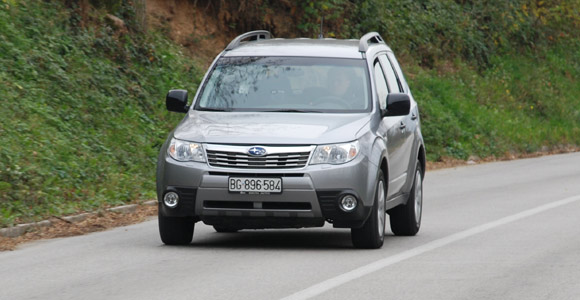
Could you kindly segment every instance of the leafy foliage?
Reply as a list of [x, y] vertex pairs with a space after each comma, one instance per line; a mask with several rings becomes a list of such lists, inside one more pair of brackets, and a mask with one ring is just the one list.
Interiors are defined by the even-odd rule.
[[[120, 33], [104, 22], [101, 26], [82, 29], [69, 26], [75, 16], [59, 2], [31, 1], [20, 1], [0, 4], [0, 92], [3, 104], [0, 110], [0, 205], [0, 226], [47, 215], [60, 215], [128, 202], [153, 195], [155, 162], [159, 146], [177, 117], [166, 114], [161, 100], [169, 88], [182, 87], [195, 90], [200, 75], [191, 62], [181, 54], [179, 48], [157, 34], [141, 35]], [[99, 12], [95, 12], [95, 18], [99, 19]]]
[[580, 0], [560, 1], [512, 0], [473, 1], [465, 0], [427, 0], [417, 1], [409, 0], [399, 1], [363, 0], [358, 2], [349, 34], [357, 37], [368, 31], [379, 31], [394, 49], [411, 55], [424, 66], [431, 68], [440, 60], [447, 60], [460, 57], [484, 67], [488, 64], [491, 57], [495, 54], [519, 52], [540, 47], [546, 47], [559, 40], [576, 39], [580, 37]]
[[[143, 0], [29, 1], [0, 0], [0, 121], [0, 226], [129, 202], [142, 197], [153, 197], [155, 163], [158, 150], [167, 133], [180, 117], [165, 112], [162, 99], [169, 88], [184, 88], [194, 92], [201, 75], [193, 64], [165, 34], [143, 31]], [[234, 34], [255, 29], [269, 29], [277, 36], [292, 37], [296, 36], [317, 37], [323, 15], [325, 37], [356, 38], [369, 31], [379, 31], [401, 60], [415, 97], [420, 105], [423, 131], [429, 159], [501, 156], [511, 152], [530, 152], [571, 144], [580, 144], [580, 47], [580, 0], [539, 1], [535, 0], [482, 1], [460, 0], [345, 0], [297, 1], [245, 0], [219, 1], [202, 0], [194, 2], [217, 16]], [[122, 18], [125, 27], [119, 28], [106, 14]]]
[[466, 159], [470, 156], [486, 157], [491, 156], [501, 157], [514, 153], [526, 153], [556, 149], [563, 146], [580, 145], [580, 102], [577, 98], [580, 94], [580, 86], [576, 79], [580, 74], [580, 53], [570, 53], [563, 45], [542, 51], [539, 56], [508, 55], [500, 57], [492, 57], [489, 68], [482, 74], [459, 60], [444, 73], [439, 70], [431, 70], [412, 66], [408, 71], [414, 95], [420, 106], [422, 121], [422, 129], [428, 151], [428, 160], [438, 160], [444, 157]]

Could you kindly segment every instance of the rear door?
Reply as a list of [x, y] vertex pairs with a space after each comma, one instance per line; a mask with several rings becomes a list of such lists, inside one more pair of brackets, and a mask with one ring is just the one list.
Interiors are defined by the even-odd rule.
[[419, 138], [420, 127], [419, 113], [418, 106], [411, 93], [402, 71], [393, 53], [388, 51], [387, 56], [390, 63], [396, 76], [400, 92], [408, 94], [411, 101], [410, 112], [405, 118], [406, 132], [406, 143], [405, 147], [409, 161], [409, 172], [414, 173], [415, 167], [415, 158], [417, 142]]
[[[398, 124], [402, 141], [400, 152], [397, 161], [398, 167], [402, 168], [400, 172], [401, 178], [396, 178], [401, 181], [396, 183], [402, 185], [406, 182], [408, 172], [412, 172], [415, 170], [413, 169], [409, 171], [413, 145], [415, 126], [414, 118], [410, 112], [408, 115], [399, 117]], [[389, 89], [389, 93], [405, 93], [405, 89], [401, 80], [401, 77], [396, 70], [392, 61], [394, 57], [391, 59], [384, 54], [379, 56], [379, 60], [382, 66], [386, 76]], [[393, 55], [390, 51], [388, 54]], [[413, 109], [410, 110], [412, 113]]]
[[[403, 167], [404, 153], [404, 147], [405, 141], [404, 132], [401, 128], [403, 117], [398, 116], [394, 117], [386, 117], [382, 119], [379, 128], [379, 132], [386, 140], [389, 159], [389, 188], [387, 192], [387, 198], [400, 192], [405, 181], [406, 167]], [[389, 93], [389, 88], [385, 71], [378, 57], [374, 62], [373, 67], [373, 75], [381, 109], [387, 108], [386, 99]]]

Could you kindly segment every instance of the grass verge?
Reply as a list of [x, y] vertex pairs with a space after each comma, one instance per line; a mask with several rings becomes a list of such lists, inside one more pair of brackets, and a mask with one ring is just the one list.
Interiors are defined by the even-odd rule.
[[95, 12], [95, 21], [103, 24], [84, 28], [73, 26], [75, 16], [59, 1], [15, 1], [6, 3], [0, 1], [0, 92], [2, 96], [0, 138], [0, 226], [39, 220], [54, 215], [64, 215], [132, 202], [138, 199], [154, 198], [154, 175], [158, 148], [171, 128], [182, 116], [171, 115], [164, 110], [163, 98], [168, 89], [177, 87], [195, 90], [200, 74], [190, 59], [182, 55], [180, 48], [157, 32], [144, 33], [121, 31], [110, 26]]
[[[91, 24], [81, 23], [73, 8], [67, 7], [60, 1], [14, 1], [0, 0], [0, 94], [2, 102], [0, 109], [0, 227], [86, 211], [97, 211], [102, 208], [154, 198], [154, 177], [157, 152], [166, 135], [182, 116], [166, 112], [162, 101], [167, 89], [184, 88], [194, 93], [201, 76], [193, 61], [182, 54], [181, 49], [158, 31], [142, 32], [128, 24], [121, 28], [108, 22], [105, 11], [90, 11]], [[580, 144], [580, 62], [579, 41], [567, 40], [539, 49], [528, 49], [516, 55], [504, 50], [501, 55], [485, 57], [486, 69], [477, 69], [478, 64], [461, 60], [461, 55], [446, 61], [443, 54], [433, 57], [432, 67], [422, 67], [410, 57], [404, 65], [414, 95], [420, 106], [428, 159], [433, 162], [457, 159], [465, 160], [472, 156], [483, 158], [516, 156], [521, 153], [548, 152], [562, 147], [573, 148]]]
[[447, 62], [433, 69], [425, 69], [418, 67], [409, 67], [410, 83], [415, 99], [419, 102], [422, 121], [422, 130], [426, 143], [428, 159], [432, 161], [439, 161], [447, 157], [467, 160], [470, 156], [481, 157], [508, 157], [520, 153], [549, 152], [564, 147], [573, 148], [580, 144], [580, 86], [577, 80], [580, 76], [580, 52], [569, 51], [569, 46], [557, 45], [547, 50], [523, 55], [508, 55], [493, 57], [489, 69], [479, 72], [461, 61]]

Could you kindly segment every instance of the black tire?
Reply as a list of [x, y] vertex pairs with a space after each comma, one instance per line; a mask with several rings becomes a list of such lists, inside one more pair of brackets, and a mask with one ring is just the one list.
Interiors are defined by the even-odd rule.
[[234, 233], [236, 232], [240, 230], [232, 227], [225, 226], [215, 225], [213, 227], [216, 232], [221, 233]]
[[159, 231], [162, 242], [167, 245], [186, 245], [191, 243], [193, 236], [194, 229], [195, 223], [192, 217], [167, 217], [160, 215], [158, 216], [159, 226]]
[[[407, 203], [404, 205], [400, 205], [388, 211], [390, 218], [390, 225], [393, 233], [398, 236], [413, 236], [417, 234], [420, 228], [421, 222], [423, 195], [422, 187], [423, 175], [420, 162], [417, 162], [413, 181], [413, 185]], [[417, 203], [418, 209], [416, 206]]]
[[[383, 173], [379, 171], [378, 179], [376, 184], [373, 207], [370, 215], [364, 225], [360, 228], [351, 228], [351, 237], [354, 248], [375, 249], [381, 248], [384, 242], [384, 237], [386, 218], [385, 206], [386, 194], [386, 186]], [[382, 226], [380, 225], [381, 221], [382, 216]]]

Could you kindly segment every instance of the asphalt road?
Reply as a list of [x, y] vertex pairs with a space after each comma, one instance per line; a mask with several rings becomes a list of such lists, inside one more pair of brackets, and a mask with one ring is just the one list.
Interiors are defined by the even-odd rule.
[[328, 227], [312, 229], [247, 231], [231, 234], [217, 233], [210, 227], [197, 223], [193, 244], [183, 247], [163, 246], [158, 236], [156, 220], [89, 235], [26, 244], [16, 251], [0, 253], [0, 299], [308, 299], [580, 299], [580, 153], [575, 153], [514, 161], [494, 163], [428, 172], [424, 184], [424, 212], [422, 229], [416, 237], [395, 237], [389, 233], [381, 250], [357, 250], [351, 248], [349, 231]]

